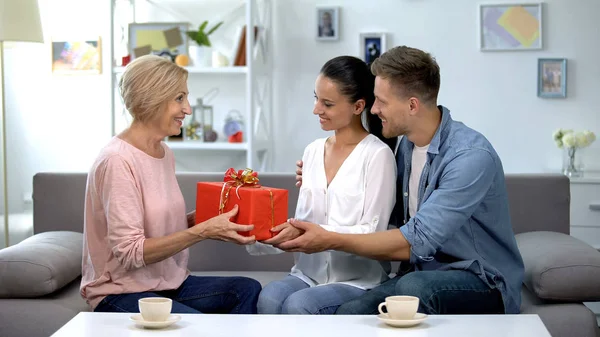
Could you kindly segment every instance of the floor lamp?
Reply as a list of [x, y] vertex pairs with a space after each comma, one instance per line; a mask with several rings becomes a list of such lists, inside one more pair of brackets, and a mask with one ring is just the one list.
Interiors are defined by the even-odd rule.
[[4, 70], [4, 41], [19, 42], [44, 42], [39, 11], [38, 0], [0, 0], [0, 81], [1, 91], [0, 100], [2, 104], [1, 116], [2, 130], [2, 166], [4, 213], [4, 222], [5, 246], [9, 247], [9, 221], [8, 198], [7, 160], [6, 127], [5, 93]]

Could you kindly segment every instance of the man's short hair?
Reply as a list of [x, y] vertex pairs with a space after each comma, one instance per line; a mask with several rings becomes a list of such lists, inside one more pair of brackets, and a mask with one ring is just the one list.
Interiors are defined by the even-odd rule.
[[383, 78], [388, 79], [401, 96], [406, 97], [416, 97], [424, 103], [436, 103], [440, 85], [440, 71], [439, 66], [435, 60], [430, 54], [418, 49], [405, 46], [397, 46], [385, 52], [372, 63], [371, 70], [374, 75]]

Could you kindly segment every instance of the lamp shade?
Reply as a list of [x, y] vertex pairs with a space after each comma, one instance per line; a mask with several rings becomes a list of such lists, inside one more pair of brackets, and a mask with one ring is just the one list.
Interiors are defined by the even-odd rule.
[[44, 42], [39, 11], [38, 0], [0, 0], [0, 41], [31, 42]]

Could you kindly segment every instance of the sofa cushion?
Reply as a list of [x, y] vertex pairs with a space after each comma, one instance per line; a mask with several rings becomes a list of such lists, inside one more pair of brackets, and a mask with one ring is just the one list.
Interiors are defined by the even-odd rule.
[[528, 289], [537, 295], [540, 299], [559, 301], [593, 301], [600, 300], [600, 288], [597, 283], [600, 278], [600, 252], [584, 242], [566, 234], [544, 231], [532, 232], [517, 234], [516, 238], [525, 266], [525, 275], [524, 282]]
[[66, 231], [43, 232], [28, 238], [13, 246], [0, 250], [0, 298], [29, 298], [49, 294], [61, 288], [81, 275], [83, 237], [82, 233]]

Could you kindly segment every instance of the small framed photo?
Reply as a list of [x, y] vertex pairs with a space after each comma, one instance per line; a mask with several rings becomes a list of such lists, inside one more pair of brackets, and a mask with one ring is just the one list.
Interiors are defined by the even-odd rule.
[[132, 62], [137, 57], [149, 54], [158, 55], [170, 59], [174, 62], [177, 55], [188, 55], [188, 38], [185, 32], [189, 30], [189, 23], [183, 22], [159, 22], [155, 23], [129, 23], [129, 30], [128, 41], [129, 53]]
[[545, 98], [565, 98], [567, 95], [567, 59], [561, 58], [545, 58], [541, 59], [538, 59], [538, 96]]
[[316, 36], [317, 40], [326, 41], [331, 41], [339, 39], [339, 7], [331, 7], [318, 6], [316, 9], [316, 23], [317, 21], [316, 30]]
[[367, 64], [371, 63], [383, 53], [387, 50], [387, 33], [373, 33], [361, 33], [359, 42], [360, 44], [360, 58], [364, 60]]
[[479, 20], [480, 50], [485, 51], [506, 51], [529, 50], [539, 50], [543, 48], [543, 43], [542, 34], [543, 30], [542, 17], [542, 3], [525, 3], [523, 4], [482, 4], [479, 8]]
[[55, 74], [81, 75], [86, 74], [102, 74], [102, 62], [101, 39], [99, 36], [96, 40], [58, 40], [52, 41], [51, 47], [52, 51], [52, 72]]

